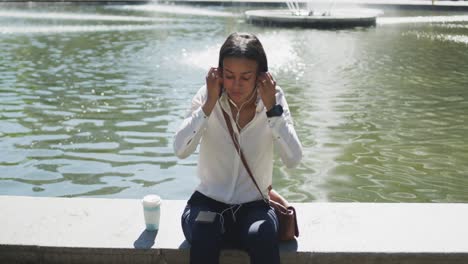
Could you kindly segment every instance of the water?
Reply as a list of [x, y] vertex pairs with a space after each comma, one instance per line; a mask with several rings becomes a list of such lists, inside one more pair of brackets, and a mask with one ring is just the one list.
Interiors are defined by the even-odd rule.
[[91, 6], [58, 4], [36, 5], [2, 5], [0, 9], [0, 149], [0, 195], [140, 198], [149, 193], [156, 193], [167, 199], [187, 199], [197, 183], [196, 173], [197, 154], [179, 161], [172, 152], [173, 135], [186, 112], [192, 96], [203, 83], [206, 71], [217, 63], [217, 53], [226, 36], [233, 31], [249, 31], [257, 34], [265, 46], [272, 72], [286, 92], [298, 134], [304, 146], [304, 160], [297, 169], [286, 169], [278, 160], [274, 169], [274, 187], [292, 201], [428, 202], [468, 202], [468, 13], [386, 12], [374, 28], [331, 31], [300, 29], [264, 28], [246, 24], [240, 8], [204, 8], [154, 5], [132, 6]]
[[285, 2], [289, 11], [291, 11], [291, 15], [307, 16], [312, 15], [318, 15], [320, 16], [325, 15], [330, 16], [333, 9], [336, 4], [336, 0], [330, 0], [327, 2], [321, 2], [310, 0], [307, 1], [303, 4], [296, 0], [286, 0]]

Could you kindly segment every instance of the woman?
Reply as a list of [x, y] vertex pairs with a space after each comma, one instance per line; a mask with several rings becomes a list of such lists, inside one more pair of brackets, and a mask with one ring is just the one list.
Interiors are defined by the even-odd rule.
[[[267, 58], [261, 43], [255, 35], [243, 33], [233, 33], [227, 38], [220, 51], [218, 67], [210, 69], [206, 77], [206, 85], [201, 88], [193, 98], [190, 112], [175, 135], [174, 148], [176, 155], [182, 159], [193, 153], [200, 143], [200, 148], [198, 168], [200, 183], [189, 200], [182, 216], [182, 226], [185, 237], [191, 244], [190, 263], [204, 264], [219, 263], [219, 256], [222, 245], [226, 243], [240, 246], [248, 252], [252, 264], [267, 263], [279, 263], [278, 234], [278, 221], [273, 210], [264, 200], [275, 192], [268, 192], [272, 182], [273, 158], [273, 147], [277, 149], [284, 164], [288, 167], [294, 167], [300, 162], [302, 155], [302, 148], [295, 131], [284, 94], [268, 71]], [[238, 142], [259, 187], [259, 191], [250, 177], [231, 138], [223, 111], [226, 113], [234, 131], [234, 137]]]

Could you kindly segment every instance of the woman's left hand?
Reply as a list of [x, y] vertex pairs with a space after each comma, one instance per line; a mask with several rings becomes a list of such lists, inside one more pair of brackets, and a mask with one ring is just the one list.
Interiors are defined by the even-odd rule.
[[264, 104], [267, 111], [274, 107], [276, 103], [276, 82], [273, 78], [271, 74], [268, 72], [264, 72], [259, 75], [259, 76], [257, 80], [257, 90]]

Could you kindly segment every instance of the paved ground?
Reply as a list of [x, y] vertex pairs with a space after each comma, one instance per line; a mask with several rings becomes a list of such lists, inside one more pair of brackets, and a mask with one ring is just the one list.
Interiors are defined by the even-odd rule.
[[[185, 205], [185, 201], [164, 200], [161, 209], [161, 218], [160, 229], [157, 233], [145, 231], [142, 206], [140, 200], [129, 199], [77, 198], [49, 198], [6, 196], [0, 196], [0, 263], [166, 263], [159, 260], [163, 259], [169, 263], [187, 263], [189, 245], [185, 240], [180, 227], [180, 215]], [[468, 204], [447, 204], [321, 203], [295, 203], [299, 216], [298, 222], [301, 233], [299, 239], [281, 245], [282, 263], [359, 263], [400, 264], [404, 263], [439, 264], [468, 264]], [[223, 256], [224, 263], [248, 263], [245, 252], [229, 250]]]

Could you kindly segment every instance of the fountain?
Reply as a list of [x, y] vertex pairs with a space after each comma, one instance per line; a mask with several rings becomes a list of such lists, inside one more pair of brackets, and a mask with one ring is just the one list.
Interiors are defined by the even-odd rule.
[[367, 9], [335, 9], [335, 0], [330, 0], [327, 8], [321, 9], [314, 8], [315, 5], [310, 0], [300, 1], [287, 0], [286, 2], [288, 9], [272, 10], [254, 10], [246, 11], [245, 14], [247, 21], [253, 24], [257, 24], [269, 26], [282, 26], [295, 27], [318, 28], [340, 28], [365, 27], [374, 26], [376, 23], [376, 18], [380, 11]]

